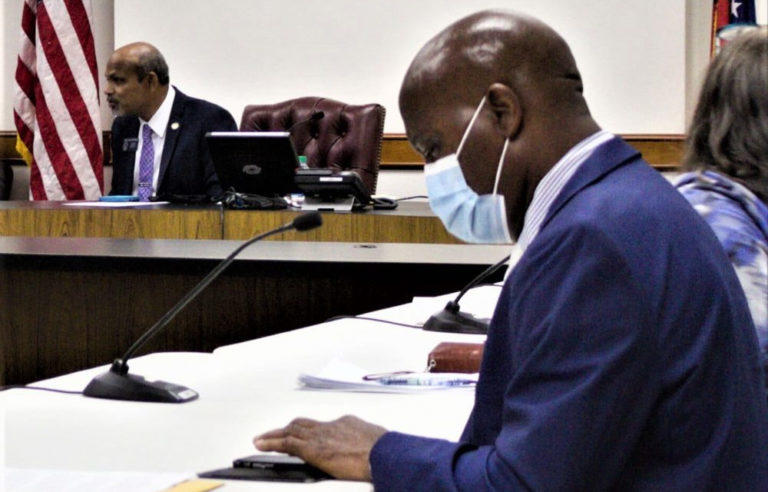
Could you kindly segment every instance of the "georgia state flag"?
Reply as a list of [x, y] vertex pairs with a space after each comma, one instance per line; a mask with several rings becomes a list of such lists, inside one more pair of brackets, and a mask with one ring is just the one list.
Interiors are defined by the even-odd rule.
[[734, 38], [743, 29], [756, 25], [756, 13], [755, 0], [714, 0], [713, 9], [712, 54], [716, 54], [728, 40]]
[[756, 24], [756, 15], [755, 0], [714, 0], [715, 28], [718, 30], [730, 24], [748, 24], [752, 25]]

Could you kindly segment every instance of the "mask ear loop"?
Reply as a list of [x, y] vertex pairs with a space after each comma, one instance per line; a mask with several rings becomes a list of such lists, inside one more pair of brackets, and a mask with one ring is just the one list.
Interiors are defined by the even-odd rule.
[[479, 114], [483, 107], [486, 100], [485, 94], [475, 111], [463, 135], [459, 145], [456, 151], [457, 160], [460, 154], [467, 139], [471, 129]]
[[493, 191], [493, 195], [497, 194], [498, 187], [500, 179], [501, 172], [508, 147], [509, 139], [505, 139], [505, 141], [499, 162], [497, 169]]

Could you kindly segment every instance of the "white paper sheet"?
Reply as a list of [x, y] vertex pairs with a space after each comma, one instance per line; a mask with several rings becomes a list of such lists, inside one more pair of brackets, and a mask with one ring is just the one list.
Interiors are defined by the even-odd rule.
[[148, 202], [137, 202], [139, 201], [128, 202], [92, 201], [71, 201], [63, 203], [64, 206], [90, 208], [132, 208], [145, 206], [165, 205], [171, 203], [166, 201]]
[[85, 471], [3, 468], [0, 483], [0, 489], [4, 492], [37, 492], [41, 491], [74, 492], [104, 491], [115, 492], [138, 492], [161, 491], [165, 490], [176, 484], [196, 476], [191, 473], [158, 473], [136, 472]]

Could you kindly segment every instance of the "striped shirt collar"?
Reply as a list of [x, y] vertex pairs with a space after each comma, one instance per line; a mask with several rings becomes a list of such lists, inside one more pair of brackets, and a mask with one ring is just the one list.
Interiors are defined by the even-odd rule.
[[537, 186], [534, 192], [534, 196], [525, 216], [523, 229], [520, 235], [517, 246], [519, 250], [518, 254], [521, 255], [533, 241], [539, 232], [542, 222], [546, 217], [551, 206], [566, 184], [583, 162], [585, 162], [596, 148], [602, 144], [614, 138], [613, 134], [607, 131], [601, 130], [586, 138], [573, 147], [551, 168]]

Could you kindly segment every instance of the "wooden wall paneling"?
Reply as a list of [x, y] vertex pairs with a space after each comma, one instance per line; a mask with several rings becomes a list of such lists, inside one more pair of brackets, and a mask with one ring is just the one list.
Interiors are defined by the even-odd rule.
[[634, 147], [643, 154], [643, 157], [657, 169], [661, 171], [680, 171], [684, 152], [684, 135], [634, 135], [625, 137], [628, 143]]
[[386, 168], [387, 165], [398, 165], [406, 168], [411, 167], [420, 168], [424, 163], [424, 159], [410, 144], [404, 134], [390, 134], [385, 136], [382, 148], [382, 165]]
[[[139, 239], [220, 239], [243, 240], [282, 225], [294, 219], [301, 212], [285, 210], [225, 210], [213, 205], [189, 207], [177, 206], [159, 206], [152, 208], [126, 208], [116, 209], [71, 207], [55, 202], [25, 202], [0, 202], [0, 236], [57, 237], [93, 237]], [[290, 232], [268, 238], [270, 240], [326, 241], [337, 242], [391, 242], [454, 244], [461, 243], [448, 233], [439, 219], [432, 214], [425, 202], [404, 202], [396, 211], [366, 211], [358, 213], [323, 213], [324, 226], [308, 232]]]
[[[323, 227], [306, 232], [291, 231], [269, 239], [272, 240], [351, 242], [389, 242], [455, 244], [461, 243], [447, 232], [437, 216], [431, 215], [422, 215], [359, 213], [343, 214], [323, 213]], [[248, 211], [226, 210], [225, 215], [224, 239], [233, 239], [242, 240], [290, 221], [298, 213], [279, 211]]]
[[[108, 363], [117, 357], [206, 274], [217, 262], [208, 260], [103, 258], [16, 255], [0, 257], [0, 342], [0, 384], [21, 384]], [[238, 261], [172, 321], [168, 329], [149, 342], [140, 353], [172, 350], [211, 351], [216, 347], [318, 323], [339, 314], [356, 314], [408, 302], [415, 296], [435, 295], [458, 289], [486, 266], [478, 265], [398, 263], [394, 264], [296, 261]]]
[[52, 237], [84, 237], [170, 239], [220, 239], [222, 235], [222, 219], [220, 209], [214, 207], [204, 208], [193, 208], [181, 210], [176, 208], [162, 209], [111, 209], [71, 207], [55, 204], [48, 206], [12, 206], [0, 207], [0, 235], [7, 236]]

